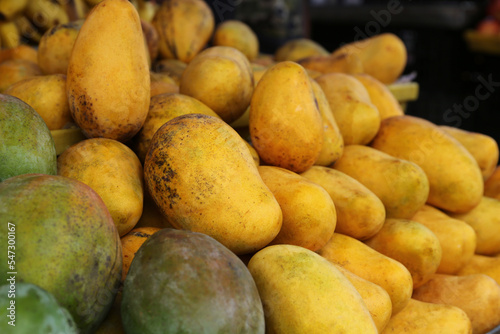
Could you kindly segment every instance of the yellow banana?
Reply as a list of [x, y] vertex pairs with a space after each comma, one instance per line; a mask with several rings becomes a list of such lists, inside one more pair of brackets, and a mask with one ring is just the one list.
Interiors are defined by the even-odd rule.
[[40, 42], [42, 35], [36, 28], [30, 20], [25, 16], [20, 16], [16, 18], [15, 18], [14, 22], [16, 25], [19, 31], [21, 37], [27, 40], [36, 44]]
[[57, 0], [57, 1], [64, 9], [67, 15], [68, 15], [69, 21], [74, 21], [78, 20], [83, 19], [85, 18], [89, 10], [89, 6], [87, 4], [84, 0]]
[[0, 0], [0, 21], [10, 21], [18, 14], [24, 11], [28, 3], [28, 0]]
[[27, 7], [26, 6], [25, 14], [32, 23], [39, 29], [44, 32], [54, 25], [61, 24], [69, 22], [69, 18], [63, 7], [59, 3], [48, 0], [30, 0]]
[[2, 41], [2, 46], [5, 48], [12, 48], [18, 46], [20, 43], [20, 34], [18, 29], [14, 22], [9, 21], [7, 22], [0, 22], [0, 37]]

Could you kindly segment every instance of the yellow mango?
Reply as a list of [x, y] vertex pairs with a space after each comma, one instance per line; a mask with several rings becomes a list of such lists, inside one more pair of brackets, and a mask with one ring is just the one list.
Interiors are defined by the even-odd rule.
[[347, 145], [344, 149], [342, 157], [334, 163], [334, 168], [352, 177], [357, 180], [379, 197], [384, 204], [387, 218], [411, 218], [425, 203], [429, 194], [429, 183], [426, 175], [422, 169], [416, 164], [406, 160], [397, 158], [368, 146], [358, 145]]
[[355, 77], [363, 84], [367, 91], [373, 104], [376, 106], [380, 114], [381, 119], [383, 119], [394, 116], [403, 115], [404, 113], [403, 109], [398, 101], [387, 87], [387, 86], [378, 80], [371, 76], [367, 74], [354, 74]]
[[288, 244], [300, 246], [315, 251], [323, 247], [333, 234], [335, 229], [337, 217], [335, 207], [331, 198], [324, 188], [301, 176], [291, 171], [279, 167], [271, 166], [258, 166], [259, 173], [265, 183], [269, 188], [278, 202], [281, 208], [283, 216], [282, 226], [278, 234], [271, 244]]
[[458, 276], [439, 274], [435, 274], [427, 283], [414, 290], [413, 297], [414, 299], [430, 303], [450, 305], [460, 308], [466, 313], [470, 320], [472, 325], [472, 333], [477, 334], [484, 334], [491, 330], [500, 324], [500, 287], [493, 278], [483, 274], [478, 274], [462, 276]]
[[484, 274], [492, 278], [500, 285], [500, 257], [496, 256], [487, 256], [476, 254], [471, 257], [471, 258], [455, 275], [461, 276], [475, 274]]
[[334, 203], [337, 214], [337, 222], [335, 231], [349, 236], [359, 240], [365, 240], [377, 233], [382, 226], [386, 218], [384, 205], [378, 197], [358, 181], [344, 173], [331, 168], [320, 166], [313, 166], [306, 171], [300, 174], [304, 177], [321, 186], [328, 192]]
[[137, 223], [133, 228], [148, 227], [169, 228], [173, 228], [168, 222], [161, 212], [149, 193], [146, 188], [144, 189], [143, 210], [141, 217]]
[[332, 54], [335, 55], [347, 53], [357, 55], [361, 61], [365, 73], [366, 73], [385, 84], [393, 83], [403, 72], [406, 66], [407, 60], [407, 52], [406, 47], [401, 39], [397, 35], [390, 33], [383, 33], [361, 40], [352, 42], [344, 45], [335, 50]]
[[213, 38], [213, 45], [218, 46], [224, 46], [233, 47], [243, 53], [250, 61], [256, 58], [259, 53], [259, 42], [257, 37], [253, 30], [244, 22], [237, 20], [225, 20], [216, 27]]
[[162, 73], [166, 74], [176, 81], [179, 85], [182, 74], [187, 66], [187, 64], [179, 60], [175, 59], [162, 59], [155, 62], [153, 66], [154, 71], [161, 74]]
[[55, 25], [44, 33], [38, 45], [38, 63], [43, 73], [48, 74], [67, 74], [68, 66], [72, 50], [78, 34], [83, 23], [83, 20], [79, 20], [63, 24]]
[[485, 181], [484, 186], [484, 195], [488, 197], [495, 198], [500, 200], [500, 166], [497, 166], [490, 177]]
[[335, 265], [337, 269], [339, 269], [357, 290], [362, 298], [366, 306], [370, 313], [379, 333], [385, 328], [391, 317], [392, 313], [392, 305], [390, 297], [386, 291], [382, 287], [356, 275], [339, 265]]
[[344, 53], [345, 54], [339, 54], [335, 56], [329, 55], [316, 55], [300, 59], [301, 60], [296, 61], [305, 68], [312, 71], [317, 72], [321, 74], [334, 72], [339, 73], [354, 74], [363, 73], [363, 69], [361, 61], [357, 55]]
[[381, 334], [399, 334], [403, 333], [414, 334], [472, 334], [472, 325], [470, 320], [465, 312], [459, 308], [455, 306], [436, 303], [429, 303], [420, 301], [412, 298], [404, 309], [400, 312], [392, 317]]
[[165, 123], [178, 116], [192, 113], [210, 115], [218, 118], [219, 116], [203, 103], [189, 96], [180, 94], [173, 93], [171, 94], [161, 94], [152, 97], [148, 114], [144, 124], [140, 131], [134, 138], [134, 150], [142, 162], [144, 162], [152, 138], [156, 131]]
[[329, 55], [329, 52], [323, 47], [316, 42], [310, 39], [306, 38], [298, 38], [286, 42], [275, 51], [274, 57], [277, 62], [286, 61], [297, 61], [303, 58], [315, 55]]
[[159, 36], [157, 31], [153, 24], [145, 20], [141, 19], [141, 28], [143, 32], [151, 62], [154, 62], [158, 56], [159, 52]]
[[329, 241], [318, 253], [329, 261], [343, 267], [358, 276], [380, 286], [389, 294], [392, 304], [392, 315], [401, 311], [407, 304], [411, 298], [413, 286], [412, 277], [409, 271], [404, 265], [397, 261], [380, 253], [362, 242], [348, 236], [339, 233], [335, 233]]
[[480, 169], [472, 155], [457, 141], [433, 123], [418, 117], [405, 115], [388, 118], [383, 120], [377, 136], [373, 139], [371, 146], [392, 156], [410, 161], [420, 166], [427, 176], [430, 188], [427, 203], [442, 209], [453, 212], [468, 212], [480, 202], [483, 192], [483, 180]]
[[307, 249], [293, 245], [273, 245], [265, 248], [253, 255], [248, 264], [248, 268], [254, 279], [264, 306], [266, 333], [288, 334], [369, 333], [379, 333], [370, 314], [359, 293], [344, 275], [332, 264], [317, 254]]
[[0, 64], [0, 93], [6, 90], [9, 86], [29, 77], [40, 75], [42, 75], [42, 72], [37, 64], [27, 60], [23, 59], [14, 59], [10, 60], [7, 60], [1, 63]]
[[101, 197], [109, 211], [117, 228], [119, 235], [122, 236], [131, 231], [142, 215], [143, 207], [143, 169], [139, 160], [133, 151], [125, 145], [115, 140], [104, 138], [90, 138], [82, 141], [68, 148], [58, 157], [57, 164], [58, 174], [78, 180], [88, 185]]
[[150, 95], [151, 97], [162, 94], [171, 93], [179, 93], [179, 87], [175, 80], [166, 74], [162, 73], [150, 72]]
[[66, 76], [62, 74], [38, 76], [25, 79], [10, 86], [3, 92], [5, 94], [17, 97], [32, 107], [42, 118], [50, 130], [56, 130], [61, 129], [67, 124], [73, 121], [72, 119], [66, 94]]
[[403, 219], [387, 219], [379, 232], [369, 239], [364, 243], [379, 252], [401, 263], [408, 269], [412, 276], [413, 284], [413, 288], [423, 285], [436, 271], [441, 261], [442, 251], [439, 240], [433, 232], [422, 224], [414, 221]]
[[337, 123], [343, 138], [346, 145], [359, 144], [363, 145], [369, 143], [377, 133], [380, 125], [380, 115], [378, 110], [375, 105], [371, 102], [369, 95], [363, 84], [352, 75], [341, 73], [330, 73], [319, 76], [315, 79], [319, 84], [323, 90], [327, 99], [334, 117]]
[[124, 142], [131, 138], [140, 130], [147, 116], [150, 100], [150, 78], [147, 54], [138, 13], [132, 4], [125, 0], [104, 0], [92, 9], [81, 28], [73, 48], [69, 62], [67, 78], [67, 91], [72, 117], [87, 137], [104, 137]]
[[473, 228], [476, 234], [477, 238], [475, 253], [483, 255], [493, 255], [500, 252], [500, 200], [483, 196], [478, 205], [466, 213], [447, 213], [452, 217], [464, 221]]
[[38, 60], [38, 50], [33, 47], [25, 44], [21, 44], [16, 47], [0, 49], [0, 63], [7, 60], [19, 59], [23, 59], [37, 64]]
[[466, 223], [460, 220], [452, 218], [443, 212], [429, 205], [425, 205], [410, 219], [420, 223], [430, 229], [436, 236], [439, 240], [442, 251], [442, 258], [436, 272], [444, 274], [455, 274], [461, 268], [469, 262], [473, 256], [476, 246], [476, 234], [473, 228]]
[[146, 184], [153, 198], [172, 226], [179, 228], [207, 234], [220, 242], [236, 254], [250, 253], [261, 249], [274, 239], [280, 230], [282, 222], [282, 213], [278, 203], [269, 189], [262, 180], [250, 152], [242, 139], [235, 130], [217, 117], [199, 114], [188, 114], [174, 118], [159, 128], [153, 136], [144, 165], [144, 175]]
[[159, 34], [159, 46], [160, 58], [175, 59], [188, 63], [206, 46], [214, 30], [215, 23], [213, 14], [210, 8], [206, 2], [201, 0], [167, 0], [162, 2], [151, 22]]
[[244, 142], [249, 150], [256, 166], [259, 167], [260, 165], [260, 157], [259, 157], [257, 152], [253, 147], [251, 144], [246, 141], [244, 141]]
[[491, 137], [482, 133], [472, 132], [449, 126], [439, 126], [442, 129], [459, 141], [471, 154], [475, 159], [480, 167], [483, 178], [486, 181], [493, 173], [499, 161], [499, 148], [497, 142]]
[[161, 229], [162, 228], [156, 227], [139, 227], [132, 230], [125, 235], [121, 237], [122, 252], [123, 260], [123, 267], [121, 281], [124, 282], [129, 270], [131, 263], [140, 247], [149, 237]]
[[277, 64], [268, 69], [255, 88], [250, 104], [249, 127], [252, 143], [262, 160], [268, 164], [288, 169], [298, 173], [305, 171], [315, 163], [322, 149], [324, 132], [322, 117], [317, 107], [313, 89], [309, 78], [303, 67], [294, 62], [286, 61]]
[[239, 118], [245, 111], [249, 105], [254, 88], [253, 75], [250, 64], [244, 55], [239, 51], [233, 48], [220, 46], [216, 46], [208, 49], [197, 55], [188, 65], [181, 76], [179, 92], [186, 95], [193, 97], [204, 103], [220, 116], [225, 122], [230, 123]]

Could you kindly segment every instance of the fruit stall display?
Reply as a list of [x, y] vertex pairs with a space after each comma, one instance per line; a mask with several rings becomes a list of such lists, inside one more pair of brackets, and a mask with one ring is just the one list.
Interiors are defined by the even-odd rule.
[[286, 42], [273, 54], [261, 54], [257, 35], [244, 22], [229, 20], [216, 25], [212, 10], [202, 0], [167, 0], [158, 5], [153, 2], [117, 0], [20, 1], [0, 0], [0, 279], [0, 333], [281, 333], [285, 334], [368, 333], [492, 333], [500, 324], [500, 176], [498, 144], [487, 135], [434, 124], [422, 118], [406, 115], [404, 105], [418, 97], [418, 83], [399, 81], [407, 63], [407, 50], [399, 36], [385, 32], [329, 51], [307, 37]]

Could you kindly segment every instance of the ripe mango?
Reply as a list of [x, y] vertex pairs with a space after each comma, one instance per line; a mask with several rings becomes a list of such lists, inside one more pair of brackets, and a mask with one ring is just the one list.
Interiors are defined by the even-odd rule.
[[31, 61], [23, 59], [12, 59], [0, 63], [0, 93], [4, 92], [9, 86], [13, 84], [29, 77], [40, 75], [43, 73], [37, 64]]
[[242, 52], [248, 59], [250, 61], [257, 57], [259, 50], [259, 42], [257, 37], [253, 30], [244, 22], [237, 20], [225, 20], [216, 27], [213, 38], [213, 45], [218, 46], [226, 46], [233, 47]]
[[298, 60], [297, 62], [309, 71], [313, 71], [319, 73], [319, 75], [327, 73], [339, 73], [354, 74], [363, 73], [363, 68], [360, 60], [357, 55], [344, 53], [345, 54], [339, 54], [335, 56], [329, 55], [315, 55]]
[[485, 181], [484, 186], [484, 195], [489, 197], [499, 199], [500, 201], [500, 166], [497, 166], [494, 170], [491, 176]]
[[124, 142], [136, 134], [142, 126], [146, 118], [150, 101], [150, 81], [147, 54], [139, 17], [135, 8], [131, 3], [125, 0], [104, 0], [93, 8], [87, 17], [81, 29], [75, 42], [69, 63], [67, 77], [67, 93], [72, 115], [75, 121], [87, 137], [104, 137]]
[[310, 39], [306, 38], [298, 38], [286, 42], [275, 51], [274, 57], [277, 62], [286, 61], [297, 61], [303, 58], [315, 55], [329, 55], [329, 52], [323, 47], [316, 42]]

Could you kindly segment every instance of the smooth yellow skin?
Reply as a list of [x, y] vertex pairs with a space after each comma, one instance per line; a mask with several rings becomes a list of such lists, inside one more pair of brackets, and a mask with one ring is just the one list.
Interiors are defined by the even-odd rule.
[[369, 238], [378, 232], [385, 221], [386, 215], [384, 206], [380, 199], [372, 192], [358, 181], [344, 173], [331, 168], [320, 166], [314, 166], [299, 175], [302, 176], [321, 186], [328, 192], [334, 203], [337, 214], [337, 222], [335, 231], [349, 236], [359, 240], [364, 240]]
[[121, 281], [124, 282], [129, 270], [131, 263], [140, 247], [149, 237], [161, 229], [162, 228], [156, 227], [140, 227], [133, 229], [121, 238], [122, 251], [123, 259], [123, 265], [122, 276]]
[[274, 55], [275, 61], [279, 62], [284, 61], [297, 61], [303, 58], [316, 55], [329, 55], [329, 52], [323, 47], [314, 41], [306, 38], [301, 38], [297, 39], [291, 40], [281, 46], [277, 49]]
[[393, 33], [382, 33], [366, 39], [358, 41], [354, 41], [338, 48], [331, 54], [335, 55], [345, 53], [357, 55], [361, 61], [365, 73], [370, 75], [385, 84], [393, 83], [402, 73], [406, 67], [407, 59], [407, 52], [406, 47], [401, 39]]
[[366, 306], [370, 313], [379, 333], [383, 330], [391, 318], [392, 312], [392, 305], [390, 297], [386, 291], [382, 287], [356, 275], [339, 265], [335, 265], [337, 269], [339, 269], [357, 290], [361, 296]]
[[263, 162], [299, 173], [308, 169], [316, 162], [322, 149], [324, 134], [324, 130], [322, 118], [315, 101], [314, 92], [309, 78], [303, 67], [294, 62], [286, 61], [277, 64], [268, 69], [255, 88], [250, 105], [249, 128], [252, 144], [259, 154]]
[[418, 117], [405, 115], [388, 118], [382, 121], [380, 129], [377, 135], [371, 143], [372, 147], [398, 158], [408, 160], [420, 166], [424, 171], [429, 181], [430, 189], [427, 203], [442, 209], [453, 212], [467, 212], [476, 206], [480, 201], [483, 194], [483, 180], [480, 169], [472, 155], [456, 140], [433, 123]]
[[71, 54], [73, 47], [80, 29], [83, 23], [83, 20], [62, 24], [54, 26], [45, 32], [40, 41], [38, 47], [38, 63], [44, 74], [56, 74], [58, 73], [66, 75]]
[[254, 88], [253, 75], [249, 64], [242, 64], [236, 58], [220, 55], [204, 54], [200, 54], [189, 63], [181, 78], [179, 92], [197, 99], [207, 105], [221, 117], [225, 122], [230, 123], [240, 117], [245, 111], [249, 105]]
[[[51, 27], [58, 24], [64, 24], [69, 22], [69, 17], [64, 8], [58, 2], [54, 2], [50, 0], [29, 0], [26, 9], [25, 7], [24, 15], [34, 20], [38, 29], [42, 31], [46, 31]], [[38, 20], [35, 18], [39, 18]]]
[[475, 159], [480, 167], [484, 182], [492, 175], [499, 161], [499, 148], [497, 142], [491, 137], [487, 135], [475, 132], [471, 132], [454, 127], [444, 126], [439, 127], [444, 130], [460, 142], [471, 154]]
[[323, 144], [319, 156], [314, 165], [329, 166], [339, 159], [343, 152], [344, 145], [344, 141], [339, 128], [334, 118], [327, 99], [322, 89], [315, 80], [311, 80], [311, 83], [318, 107], [319, 110], [322, 117], [322, 121], [324, 130], [323, 135]]
[[151, 97], [162, 94], [175, 93], [179, 93], [179, 87], [175, 80], [168, 75], [163, 73], [150, 72], [150, 79], [151, 81], [150, 86], [151, 94], [150, 92]]
[[473, 257], [476, 246], [476, 234], [473, 228], [466, 223], [460, 220], [451, 217], [436, 208], [425, 204], [411, 219], [412, 220], [420, 223], [430, 229], [436, 236], [439, 240], [442, 251], [442, 258], [436, 272], [444, 274], [454, 274], [466, 265]]
[[253, 159], [256, 166], [257, 167], [261, 166], [260, 165], [260, 157], [259, 157], [257, 152], [253, 147], [251, 144], [246, 141], [244, 141], [251, 154]]
[[168, 75], [175, 80], [179, 85], [182, 74], [187, 66], [187, 64], [179, 60], [175, 59], [162, 59], [155, 62], [153, 66], [154, 71], [158, 73], [163, 73]]
[[476, 254], [471, 257], [471, 258], [455, 275], [461, 276], [475, 274], [483, 274], [487, 275], [495, 280], [500, 285], [500, 257], [496, 256], [487, 256]]
[[387, 219], [379, 232], [364, 243], [377, 251], [401, 263], [408, 269], [412, 276], [413, 284], [413, 288], [417, 288], [429, 280], [432, 275], [436, 273], [438, 267], [441, 261], [442, 251], [439, 240], [431, 230], [422, 224], [414, 221], [403, 219]]
[[110, 213], [121, 237], [133, 229], [143, 213], [143, 169], [139, 160], [133, 151], [123, 144], [115, 140], [104, 138], [92, 138], [80, 142], [65, 150], [58, 158], [58, 174], [78, 180], [90, 186], [102, 198]]
[[152, 138], [156, 131], [164, 124], [170, 120], [178, 116], [192, 113], [209, 115], [219, 118], [218, 115], [203, 103], [189, 96], [180, 94], [173, 93], [171, 94], [162, 94], [154, 96], [151, 99], [150, 107], [148, 115], [144, 124], [140, 131], [134, 139], [134, 149], [141, 161], [144, 162]]
[[160, 58], [175, 59], [188, 63], [206, 46], [214, 30], [215, 21], [212, 11], [205, 1], [199, 0], [168, 0], [162, 2], [151, 22], [159, 34], [159, 46]]
[[344, 53], [345, 54], [339, 54], [335, 56], [329, 55], [316, 55], [301, 59], [297, 61], [301, 65], [308, 70], [320, 73], [321, 74], [334, 72], [339, 73], [354, 74], [363, 73], [363, 66], [358, 56], [357, 55]]
[[250, 61], [256, 58], [259, 53], [259, 42], [257, 36], [247, 24], [241, 21], [235, 20], [225, 20], [216, 27], [213, 38], [213, 45], [234, 47], [243, 53]]
[[269, 188], [280, 205], [283, 215], [283, 223], [280, 231], [271, 244], [288, 244], [300, 246], [316, 252], [325, 245], [334, 233], [337, 219], [336, 211], [334, 203], [326, 190], [319, 185], [293, 172], [279, 167], [271, 166], [259, 166], [258, 170], [264, 182]]
[[18, 59], [22, 59], [30, 61], [36, 64], [38, 61], [38, 52], [35, 48], [25, 44], [21, 44], [16, 47], [10, 48], [0, 49], [0, 63], [7, 60]]
[[387, 87], [387, 86], [378, 80], [371, 76], [367, 74], [354, 74], [355, 77], [363, 84], [367, 91], [373, 104], [376, 106], [380, 114], [381, 119], [383, 119], [394, 116], [404, 115], [404, 112], [399, 102], [398, 101]]
[[500, 201], [500, 166], [497, 166], [490, 177], [485, 181], [484, 186], [484, 195], [489, 197], [499, 199]]
[[4, 22], [0, 22], [0, 38], [2, 42], [2, 47], [7, 48], [14, 48], [20, 45], [21, 41], [21, 35], [19, 29], [14, 21], [8, 21]]
[[266, 333], [285, 334], [371, 333], [379, 333], [370, 314], [359, 293], [344, 275], [332, 264], [317, 254], [307, 249], [292, 245], [273, 245], [265, 248], [254, 255], [248, 264], [248, 268], [254, 279], [264, 306], [264, 312], [266, 323]]
[[416, 164], [406, 160], [394, 157], [368, 146], [358, 145], [347, 145], [344, 149], [342, 157], [334, 163], [334, 168], [356, 179], [369, 189], [380, 198], [384, 205], [386, 210], [386, 216], [389, 218], [410, 218], [426, 203], [429, 193], [429, 183], [426, 175], [422, 169]]
[[30, 105], [42, 118], [45, 122], [50, 130], [57, 130], [63, 128], [67, 123], [72, 122], [72, 119], [66, 94], [66, 76], [62, 74], [38, 76], [25, 79], [10, 86], [4, 93], [18, 98]]
[[380, 125], [380, 115], [378, 110], [375, 105], [371, 102], [369, 95], [363, 84], [352, 75], [341, 73], [328, 73], [315, 78], [323, 90], [330, 106], [331, 110], [341, 132], [345, 145], [350, 145], [357, 144], [364, 145], [369, 143], [377, 133]]
[[29, 77], [40, 75], [42, 75], [42, 72], [37, 64], [27, 60], [21, 59], [14, 59], [10, 60], [7, 60], [1, 63], [0, 64], [0, 93], [4, 92], [9, 86]]
[[125, 142], [136, 134], [142, 126], [148, 113], [150, 100], [150, 80], [148, 58], [140, 21], [137, 11], [131, 3], [126, 0], [104, 0], [92, 9], [81, 28], [72, 51], [68, 68], [67, 80], [68, 98], [73, 118], [87, 137], [103, 137]]
[[483, 274], [476, 274], [463, 276], [459, 276], [436, 274], [424, 285], [414, 290], [413, 298], [425, 302], [450, 305], [455, 306], [463, 310], [467, 315], [471, 321], [473, 333], [482, 334], [486, 333], [500, 324], [500, 287], [493, 278]]
[[451, 217], [464, 221], [473, 228], [476, 234], [477, 238], [475, 253], [483, 255], [493, 255], [500, 252], [500, 200], [494, 198], [482, 197], [480, 203], [474, 208], [467, 212], [462, 214], [448, 213]]
[[391, 258], [386, 256], [363, 243], [351, 237], [335, 232], [333, 236], [330, 240], [318, 253], [329, 261], [343, 267], [353, 273], [371, 282], [380, 286], [389, 294], [392, 304], [392, 315], [396, 314], [406, 306], [412, 294], [413, 284], [411, 275], [407, 268], [399, 262]]
[[472, 325], [470, 320], [465, 312], [456, 306], [447, 305], [436, 303], [427, 303], [412, 298], [404, 309], [400, 312], [392, 317], [387, 325], [381, 334], [399, 334], [403, 333], [422, 334], [472, 334]]
[[261, 249], [274, 239], [282, 225], [282, 213], [278, 203], [269, 189], [262, 180], [250, 152], [242, 139], [235, 130], [217, 117], [198, 114], [188, 114], [179, 116], [164, 124], [153, 136], [144, 166], [145, 180], [151, 195], [172, 226], [206, 234], [216, 239], [236, 254], [250, 253]]

